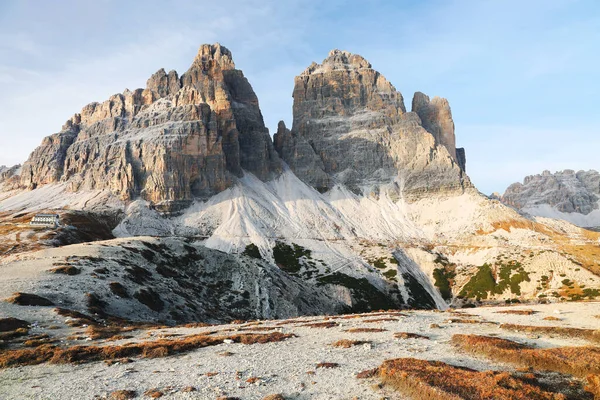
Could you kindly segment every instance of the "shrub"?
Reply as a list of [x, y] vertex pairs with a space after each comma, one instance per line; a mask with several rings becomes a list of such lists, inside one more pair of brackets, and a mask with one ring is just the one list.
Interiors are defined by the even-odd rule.
[[242, 254], [256, 259], [262, 259], [259, 249], [254, 243], [251, 243], [246, 246], [244, 252], [243, 250]]
[[28, 293], [16, 292], [10, 298], [6, 299], [7, 302], [23, 306], [51, 306], [55, 304], [53, 302], [43, 297], [33, 294]]

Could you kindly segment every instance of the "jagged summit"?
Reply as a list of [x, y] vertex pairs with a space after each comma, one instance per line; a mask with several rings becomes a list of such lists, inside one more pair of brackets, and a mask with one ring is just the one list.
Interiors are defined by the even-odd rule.
[[563, 219], [583, 227], [600, 227], [600, 173], [594, 170], [584, 171], [576, 171], [568, 169], [554, 173], [547, 170], [542, 172], [541, 174], [526, 176], [522, 183], [518, 182], [510, 185], [501, 197], [501, 202], [533, 215]]
[[232, 186], [247, 170], [266, 182], [282, 172], [281, 156], [302, 180], [320, 190], [328, 190], [337, 184], [347, 185], [357, 192], [378, 192], [381, 186], [391, 187], [392, 191], [413, 196], [447, 190], [463, 190], [471, 186], [465, 171], [464, 153], [455, 148], [454, 127], [448, 101], [437, 98], [431, 99], [418, 92], [413, 101], [413, 112], [406, 112], [402, 94], [363, 57], [346, 51], [332, 50], [321, 64], [313, 64], [295, 79], [292, 130], [280, 125], [275, 135], [276, 151], [263, 119], [256, 94], [242, 72], [236, 68], [230, 50], [218, 44], [202, 45], [188, 70], [182, 74], [161, 68], [148, 79], [145, 89], [126, 90], [101, 103], [90, 103], [66, 122], [60, 132], [45, 138], [23, 167], [19, 185], [30, 189], [53, 183], [66, 183], [70, 191], [89, 190], [107, 190], [126, 202], [141, 198], [166, 211], [175, 211], [187, 206], [196, 198], [207, 198]]
[[371, 64], [361, 56], [344, 51], [332, 50], [321, 64], [314, 63], [295, 78], [293, 114], [293, 125], [290, 131], [280, 125], [274, 138], [275, 146], [280, 156], [303, 181], [323, 191], [341, 183], [358, 192], [377, 192], [382, 185], [409, 196], [420, 196], [425, 193], [453, 190], [461, 191], [471, 186], [465, 171], [464, 151], [457, 156], [454, 134], [454, 126], [448, 102], [435, 97], [431, 102], [427, 96], [417, 93], [413, 102], [413, 112], [407, 113], [401, 93], [379, 72], [371, 68]]
[[20, 183], [25, 187], [31, 188], [50, 183], [67, 182], [71, 190], [92, 189], [107, 189], [124, 200], [145, 199], [169, 211], [180, 209], [196, 197], [207, 197], [226, 189], [246, 170], [263, 179], [269, 179], [280, 173], [281, 167], [262, 117], [255, 93], [242, 72], [236, 69], [230, 51], [216, 43], [215, 45], [202, 45], [190, 68], [180, 78], [176, 71], [159, 70], [148, 79], [147, 87], [114, 95], [102, 103], [91, 103], [67, 121], [60, 132], [46, 138], [24, 165]]
[[345, 51], [335, 49], [330, 51], [327, 58], [320, 64], [314, 62], [300, 75], [309, 75], [329, 72], [335, 70], [346, 70], [344, 71], [363, 69], [371, 69], [372, 67], [370, 63], [365, 59], [362, 56]]
[[235, 69], [235, 64], [230, 50], [218, 43], [212, 45], [206, 44], [201, 45], [197, 54], [192, 64], [201, 66], [206, 70], [210, 70], [213, 66], [213, 64], [218, 64], [221, 69], [226, 70], [231, 70]]

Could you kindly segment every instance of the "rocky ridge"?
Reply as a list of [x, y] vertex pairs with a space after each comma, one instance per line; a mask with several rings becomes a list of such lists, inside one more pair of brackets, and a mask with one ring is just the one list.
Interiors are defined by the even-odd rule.
[[501, 202], [533, 215], [564, 219], [581, 226], [586, 227], [600, 226], [600, 213], [599, 209], [600, 193], [600, 173], [594, 170], [584, 171], [565, 170], [554, 173], [545, 170], [542, 174], [527, 176], [522, 183], [515, 183], [509, 186], [501, 197]]
[[47, 137], [24, 164], [21, 176], [21, 185], [30, 189], [50, 183], [67, 182], [71, 191], [108, 189], [122, 199], [128, 201], [139, 197], [149, 201], [165, 212], [176, 211], [186, 206], [195, 197], [208, 197], [229, 187], [244, 169], [263, 179], [270, 179], [279, 173], [281, 166], [259, 108], [257, 97], [241, 71], [236, 69], [230, 51], [219, 44], [201, 46], [190, 68], [180, 78], [175, 70], [167, 74], [163, 68], [150, 77], [145, 88], [114, 95], [102, 103], [91, 103], [67, 121], [59, 133]]
[[282, 158], [300, 179], [323, 192], [339, 183], [351, 187], [357, 192], [377, 192], [381, 185], [409, 197], [416, 197], [425, 192], [462, 191], [472, 186], [465, 172], [464, 151], [455, 147], [454, 125], [447, 100], [436, 97], [432, 100], [422, 93], [415, 93], [412, 112], [406, 111], [402, 94], [361, 56], [344, 51], [333, 50], [321, 64], [314, 63], [295, 79], [292, 129], [288, 130], [281, 121], [274, 137], [275, 147]]

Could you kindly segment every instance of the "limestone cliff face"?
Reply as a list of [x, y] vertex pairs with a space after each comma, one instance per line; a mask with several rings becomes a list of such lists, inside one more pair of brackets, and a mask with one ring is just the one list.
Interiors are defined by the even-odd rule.
[[527, 176], [522, 183], [515, 183], [509, 186], [502, 196], [501, 201], [516, 208], [530, 211], [540, 206], [547, 205], [563, 213], [575, 213], [587, 215], [598, 209], [600, 197], [600, 173], [594, 170], [582, 171], [564, 170], [553, 174], [549, 171], [545, 171], [541, 174]]
[[241, 71], [236, 69], [230, 51], [219, 44], [202, 46], [188, 71], [179, 77], [176, 71], [167, 73], [162, 69], [150, 77], [145, 88], [114, 95], [106, 102], [89, 104], [67, 122], [59, 133], [47, 137], [24, 164], [21, 176], [21, 185], [31, 188], [48, 183], [67, 182], [73, 191], [84, 189], [109, 189], [126, 201], [140, 197], [167, 211], [174, 211], [187, 204], [195, 197], [207, 197], [225, 189], [245, 170], [253, 173], [263, 180], [276, 176], [281, 170], [280, 162], [264, 124], [255, 93]]
[[295, 79], [293, 115], [293, 125], [291, 131], [281, 124], [274, 138], [275, 146], [281, 157], [303, 181], [321, 190], [326, 190], [339, 182], [360, 191], [392, 183], [406, 195], [419, 197], [420, 193], [436, 191], [461, 190], [471, 185], [464, 171], [464, 152], [461, 152], [462, 168], [455, 148], [454, 127], [448, 102], [435, 97], [431, 102], [427, 96], [417, 93], [413, 102], [413, 112], [406, 112], [402, 95], [361, 56], [334, 49], [321, 65], [314, 63]]

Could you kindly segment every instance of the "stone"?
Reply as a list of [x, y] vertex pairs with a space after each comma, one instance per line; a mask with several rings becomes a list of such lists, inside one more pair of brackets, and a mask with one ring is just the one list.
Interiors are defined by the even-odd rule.
[[229, 187], [246, 171], [264, 180], [273, 178], [281, 172], [281, 164], [263, 120], [255, 93], [242, 72], [236, 69], [230, 51], [219, 44], [202, 46], [188, 71], [179, 77], [176, 71], [159, 70], [148, 79], [146, 88], [113, 95], [106, 102], [89, 104], [67, 121], [60, 132], [45, 138], [23, 166], [20, 182], [20, 186], [32, 189], [45, 184], [66, 182], [71, 191], [87, 189], [107, 189], [123, 200], [130, 201], [139, 198], [149, 201], [158, 209], [165, 212], [178, 211], [196, 198], [207, 198]]
[[540, 174], [525, 177], [523, 183], [518, 182], [510, 185], [502, 196], [501, 201], [506, 204], [521, 210], [529, 210], [543, 205], [547, 205], [563, 213], [575, 213], [586, 215], [599, 208], [600, 194], [600, 173], [594, 170], [584, 171], [565, 170], [554, 173], [545, 170]]
[[321, 191], [325, 191], [337, 184], [344, 184], [357, 193], [377, 193], [381, 187], [409, 197], [418, 197], [425, 193], [444, 191], [461, 191], [472, 186], [458, 162], [454, 145], [454, 126], [447, 100], [436, 98], [430, 102], [427, 96], [417, 94], [415, 102], [432, 132], [427, 130], [418, 112], [406, 112], [402, 95], [362, 57], [345, 51], [333, 50], [321, 64], [313, 63], [295, 79], [292, 130], [288, 130], [281, 123], [274, 138], [275, 147], [281, 157], [301, 180]]

